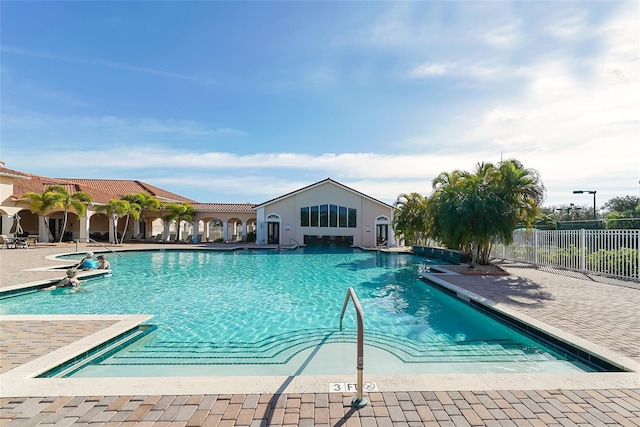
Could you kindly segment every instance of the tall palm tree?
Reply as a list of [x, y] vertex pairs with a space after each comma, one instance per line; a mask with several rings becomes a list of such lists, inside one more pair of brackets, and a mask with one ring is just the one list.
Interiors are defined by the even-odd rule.
[[61, 185], [52, 185], [47, 188], [46, 192], [56, 193], [59, 197], [56, 197], [57, 203], [56, 207], [62, 207], [64, 210], [64, 218], [62, 227], [60, 233], [59, 242], [62, 242], [68, 221], [68, 213], [70, 208], [73, 208], [80, 217], [84, 216], [86, 211], [86, 205], [92, 201], [90, 196], [87, 193], [80, 191], [71, 194]]
[[49, 226], [49, 219], [47, 215], [58, 203], [59, 199], [59, 195], [54, 193], [48, 192], [45, 190], [42, 194], [31, 192], [24, 193], [20, 198], [28, 200], [29, 206], [29, 211], [42, 217], [44, 221], [46, 232], [50, 241], [54, 240], [54, 237], [51, 233]]
[[176, 220], [176, 240], [180, 241], [180, 223], [184, 220], [189, 222], [193, 221], [196, 211], [189, 203], [168, 203], [164, 208], [169, 211], [169, 214], [164, 217], [165, 220], [169, 221]]
[[68, 215], [68, 211], [72, 206], [81, 217], [86, 211], [86, 204], [91, 201], [90, 196], [83, 192], [77, 192], [71, 195], [66, 190], [62, 185], [52, 185], [47, 187], [42, 194], [31, 192], [24, 193], [21, 197], [29, 201], [29, 211], [43, 217], [45, 224], [46, 231], [51, 241], [55, 238], [51, 233], [49, 227], [49, 219], [47, 215], [50, 211], [59, 207], [64, 207], [64, 221], [63, 226], [60, 232], [60, 241], [62, 240], [66, 227]]

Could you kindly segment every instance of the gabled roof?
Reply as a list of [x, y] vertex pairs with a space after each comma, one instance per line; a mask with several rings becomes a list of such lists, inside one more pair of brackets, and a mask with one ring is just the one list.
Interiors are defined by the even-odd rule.
[[200, 212], [245, 212], [249, 213], [253, 211], [256, 205], [247, 203], [243, 204], [231, 203], [193, 203], [190, 205]]
[[111, 198], [120, 198], [127, 194], [134, 194], [142, 192], [146, 192], [163, 202], [182, 202], [195, 203], [195, 201], [137, 180], [120, 180], [98, 179], [86, 179], [64, 178], [66, 181], [97, 189], [104, 192], [112, 195]]
[[322, 185], [328, 183], [332, 184], [345, 190], [365, 198], [371, 201], [382, 205], [391, 208], [393, 207], [390, 205], [351, 188], [334, 180], [330, 178], [325, 179], [299, 189], [262, 203], [255, 206], [255, 209], [265, 206], [290, 197], [309, 190]]

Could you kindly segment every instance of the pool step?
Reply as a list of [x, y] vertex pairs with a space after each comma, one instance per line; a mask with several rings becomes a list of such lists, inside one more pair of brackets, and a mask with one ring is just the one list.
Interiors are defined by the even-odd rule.
[[[189, 343], [164, 342], [159, 341], [119, 353], [100, 363], [114, 365], [123, 364], [128, 365], [145, 364], [159, 365], [188, 364], [284, 364], [296, 355], [305, 350], [326, 344], [339, 343], [356, 343], [356, 331], [337, 331], [333, 329], [312, 329], [292, 332], [266, 338], [254, 343], [234, 342], [212, 343], [207, 342]], [[429, 343], [419, 343], [389, 334], [374, 332], [365, 334], [365, 344], [387, 351], [405, 363], [478, 362], [509, 362], [544, 361], [549, 359], [549, 355], [537, 349], [511, 340], [487, 341], [463, 341], [452, 344], [443, 342]]]

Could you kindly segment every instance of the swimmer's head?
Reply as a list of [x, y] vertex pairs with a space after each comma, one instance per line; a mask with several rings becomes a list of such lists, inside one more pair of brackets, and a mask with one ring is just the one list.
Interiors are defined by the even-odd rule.
[[77, 270], [75, 268], [71, 268], [66, 271], [67, 277], [72, 278], [76, 276], [77, 274]]

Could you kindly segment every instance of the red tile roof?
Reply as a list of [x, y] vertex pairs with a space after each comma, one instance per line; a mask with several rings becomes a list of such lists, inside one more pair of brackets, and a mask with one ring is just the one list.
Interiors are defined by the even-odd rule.
[[100, 203], [107, 203], [112, 199], [119, 199], [126, 194], [144, 192], [148, 193], [162, 201], [173, 202], [186, 202], [193, 203], [194, 201], [185, 197], [169, 192], [137, 180], [115, 180], [93, 179], [52, 178], [15, 171], [0, 165], [0, 176], [8, 176], [26, 179], [14, 179], [13, 184], [13, 194], [19, 197], [28, 192], [43, 193], [49, 185], [62, 185], [70, 195], [80, 191], [87, 193], [91, 197], [93, 202]]
[[8, 176], [16, 178], [29, 178], [30, 176], [31, 175], [21, 172], [17, 171], [7, 168], [3, 166], [3, 163], [0, 163], [0, 176]]
[[97, 179], [86, 179], [64, 178], [64, 180], [93, 188], [113, 195], [119, 198], [127, 194], [134, 194], [142, 192], [146, 192], [158, 199], [164, 202], [182, 202], [195, 203], [194, 200], [181, 196], [137, 180], [119, 180]]
[[253, 212], [256, 205], [247, 203], [243, 204], [231, 203], [192, 203], [193, 207], [200, 212]]

